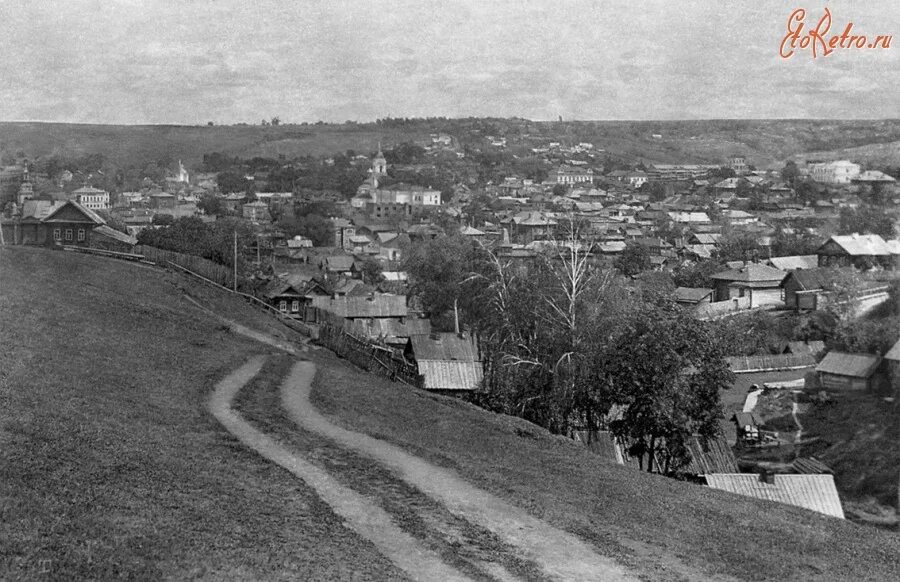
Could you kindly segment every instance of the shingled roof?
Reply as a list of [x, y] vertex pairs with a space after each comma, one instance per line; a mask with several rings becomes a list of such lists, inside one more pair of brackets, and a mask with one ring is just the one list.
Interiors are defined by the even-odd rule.
[[831, 351], [823, 359], [816, 368], [816, 372], [823, 373], [860, 378], [866, 378], [870, 377], [881, 362], [881, 357], [877, 355], [867, 354], [853, 354]]
[[881, 236], [873, 234], [854, 234], [850, 235], [835, 235], [829, 238], [822, 246], [827, 245], [832, 242], [837, 245], [849, 255], [854, 256], [883, 256], [892, 254], [890, 248]]
[[750, 285], [764, 283], [780, 283], [787, 274], [783, 271], [757, 263], [750, 263], [742, 267], [735, 269], [731, 269], [711, 275], [712, 279], [746, 283]]

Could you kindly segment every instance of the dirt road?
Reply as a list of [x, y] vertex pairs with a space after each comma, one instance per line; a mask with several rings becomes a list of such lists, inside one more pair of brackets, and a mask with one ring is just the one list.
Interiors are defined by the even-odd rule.
[[395, 471], [402, 479], [444, 505], [451, 513], [487, 529], [509, 544], [519, 549], [525, 558], [534, 562], [551, 578], [561, 580], [595, 580], [612, 581], [633, 579], [611, 559], [601, 556], [578, 537], [553, 527], [522, 510], [466, 482], [453, 472], [422, 460], [389, 443], [336, 426], [314, 409], [308, 399], [316, 367], [309, 361], [299, 361], [282, 384], [282, 401], [291, 418], [304, 429], [324, 436], [351, 450], [374, 459]]
[[421, 546], [416, 539], [404, 532], [394, 524], [390, 516], [374, 502], [343, 486], [325, 471], [310, 463], [251, 426], [232, 410], [231, 402], [238, 391], [260, 371], [265, 360], [262, 356], [253, 358], [218, 384], [209, 405], [211, 412], [225, 428], [245, 445], [272, 462], [280, 465], [305, 482], [340, 516], [345, 520], [347, 526], [376, 546], [379, 551], [413, 579], [424, 582], [468, 580], [468, 578], [446, 564], [433, 552]]

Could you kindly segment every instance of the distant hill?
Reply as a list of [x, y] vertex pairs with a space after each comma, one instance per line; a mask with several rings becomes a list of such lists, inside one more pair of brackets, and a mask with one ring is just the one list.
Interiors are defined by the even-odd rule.
[[31, 159], [54, 154], [78, 155], [100, 153], [119, 167], [141, 167], [150, 161], [164, 158], [184, 160], [189, 167], [198, 165], [204, 153], [217, 151], [240, 157], [326, 155], [353, 150], [363, 153], [374, 152], [380, 140], [387, 146], [401, 142], [428, 139], [429, 133], [442, 132], [452, 135], [461, 145], [484, 146], [483, 135], [508, 136], [510, 152], [523, 154], [547, 141], [590, 142], [606, 153], [627, 161], [651, 163], [722, 163], [732, 156], [743, 156], [756, 167], [782, 166], [783, 160], [810, 152], [842, 152], [839, 157], [858, 157], [898, 162], [895, 156], [900, 138], [900, 120], [823, 121], [809, 120], [738, 120], [610, 122], [598, 121], [534, 122], [522, 119], [422, 119], [381, 123], [260, 126], [244, 125], [222, 126], [129, 126], [18, 122], [0, 122], [0, 148], [7, 153], [22, 152]]

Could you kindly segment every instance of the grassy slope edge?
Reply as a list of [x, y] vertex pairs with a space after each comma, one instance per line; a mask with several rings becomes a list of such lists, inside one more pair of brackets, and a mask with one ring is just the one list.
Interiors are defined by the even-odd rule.
[[293, 477], [240, 446], [206, 411], [205, 405], [214, 384], [252, 354], [265, 353], [267, 348], [233, 335], [180, 296], [192, 283], [180, 276], [94, 257], [14, 247], [0, 251], [0, 564], [0, 579], [110, 579], [395, 579], [403, 577], [373, 546], [343, 527], [339, 518], [311, 491]]

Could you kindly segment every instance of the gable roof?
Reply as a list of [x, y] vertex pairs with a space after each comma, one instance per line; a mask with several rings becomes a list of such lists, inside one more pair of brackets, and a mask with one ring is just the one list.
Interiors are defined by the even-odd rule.
[[816, 372], [859, 378], [866, 378], [870, 377], [881, 362], [881, 357], [877, 355], [867, 354], [853, 354], [831, 351], [823, 359], [816, 368]]
[[832, 280], [827, 271], [823, 269], [814, 269], [802, 270], [795, 270], [790, 272], [787, 277], [792, 277], [804, 290], [808, 291], [828, 288]]
[[473, 337], [467, 334], [443, 333], [437, 333], [428, 335], [414, 335], [410, 337], [410, 344], [416, 361], [432, 360], [451, 361], [475, 361], [479, 360], [477, 344]]
[[890, 248], [881, 236], [873, 234], [853, 234], [851, 235], [835, 235], [829, 238], [820, 248], [821, 249], [830, 243], [834, 243], [851, 256], [882, 256], [891, 254]]
[[23, 205], [21, 215], [22, 219], [33, 218], [40, 221], [62, 205], [65, 201], [49, 200], [26, 200]]
[[781, 282], [785, 276], [785, 272], [778, 269], [757, 263], [750, 263], [742, 267], [721, 272], [714, 274], [709, 278], [737, 282], [752, 283]]
[[773, 483], [766, 483], [756, 474], [711, 474], [706, 476], [707, 485], [712, 488], [726, 491], [736, 494], [796, 506], [843, 519], [844, 515], [837, 490], [832, 476], [827, 474], [804, 475], [778, 474], [773, 475]]
[[99, 216], [96, 212], [85, 207], [79, 203], [73, 200], [69, 200], [54, 209], [42, 219], [42, 222], [50, 222], [54, 221], [54, 217], [65, 209], [72, 208], [86, 217], [88, 221], [98, 225], [102, 225], [106, 224], [105, 220]]
[[335, 255], [333, 256], [326, 256], [324, 262], [324, 266], [326, 270], [345, 272], [351, 270], [354, 263], [354, 259], [352, 256], [344, 255]]
[[476, 390], [483, 377], [482, 362], [469, 361], [423, 360], [418, 362], [418, 372], [424, 376], [424, 389], [429, 390]]

